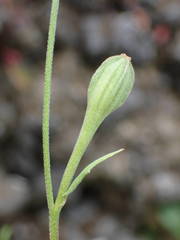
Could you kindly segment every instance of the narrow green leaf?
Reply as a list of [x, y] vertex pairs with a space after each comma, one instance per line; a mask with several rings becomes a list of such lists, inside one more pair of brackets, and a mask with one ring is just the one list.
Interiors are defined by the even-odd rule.
[[89, 174], [94, 167], [104, 161], [119, 153], [120, 152], [121, 152], [125, 149], [120, 149], [116, 151], [108, 154], [94, 161], [90, 164], [83, 170], [82, 171], [74, 180], [70, 186], [67, 191], [64, 195], [65, 196], [66, 196], [73, 192], [78, 186], [86, 176], [88, 174]]

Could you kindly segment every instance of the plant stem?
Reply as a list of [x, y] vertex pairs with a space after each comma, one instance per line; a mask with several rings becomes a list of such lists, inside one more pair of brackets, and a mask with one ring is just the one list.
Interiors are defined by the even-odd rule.
[[91, 115], [87, 110], [85, 117], [80, 133], [72, 153], [67, 165], [61, 181], [60, 187], [58, 193], [55, 203], [55, 208], [61, 207], [65, 204], [66, 198], [64, 195], [71, 183], [77, 168], [82, 157], [85, 151], [101, 122], [97, 121], [95, 121], [95, 115], [97, 114]]
[[60, 211], [55, 211], [55, 209], [53, 209], [50, 213], [49, 220], [49, 224], [50, 236], [50, 240], [58, 240], [59, 238], [59, 217]]
[[46, 55], [45, 72], [44, 89], [43, 110], [42, 130], [43, 140], [43, 152], [44, 166], [45, 184], [47, 197], [48, 207], [51, 210], [54, 204], [53, 193], [52, 185], [51, 172], [50, 160], [49, 139], [49, 130], [50, 110], [51, 88], [52, 69], [55, 38], [56, 29], [58, 13], [59, 5], [59, 0], [52, 0], [52, 4], [50, 16], [49, 32], [48, 37], [47, 50]]
[[54, 202], [52, 182], [51, 173], [50, 152], [49, 141], [49, 132], [50, 110], [51, 91], [52, 71], [53, 59], [54, 51], [55, 37], [56, 31], [57, 21], [59, 6], [59, 1], [61, 0], [52, 0], [49, 29], [47, 47], [46, 57], [45, 70], [44, 89], [43, 108], [42, 127], [43, 149], [44, 170], [45, 182], [47, 201], [49, 212], [49, 222], [50, 240], [58, 240], [59, 236], [59, 228], [58, 230], [59, 222], [59, 211], [55, 211]]

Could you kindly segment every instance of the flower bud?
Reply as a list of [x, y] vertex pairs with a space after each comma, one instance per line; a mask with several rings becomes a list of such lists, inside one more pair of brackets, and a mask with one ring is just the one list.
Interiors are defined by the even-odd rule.
[[110, 57], [103, 62], [96, 71], [92, 77], [88, 90], [88, 102], [87, 111], [91, 112], [97, 116], [99, 120], [102, 120], [112, 112], [119, 108], [125, 101], [130, 93], [132, 89], [134, 82], [134, 71], [131, 62], [131, 58], [124, 54], [119, 55]]

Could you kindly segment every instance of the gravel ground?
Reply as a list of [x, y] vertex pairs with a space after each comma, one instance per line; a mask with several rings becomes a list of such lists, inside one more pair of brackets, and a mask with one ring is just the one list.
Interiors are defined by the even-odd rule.
[[[180, 113], [179, 109], [180, 97], [180, 29], [180, 0], [160, 0], [156, 1], [144, 0], [138, 1], [122, 0], [62, 0], [61, 16], [57, 31], [53, 80], [53, 89], [51, 127], [52, 170], [55, 192], [57, 192], [58, 184], [78, 134], [83, 118], [86, 105], [86, 94], [89, 81], [92, 74], [102, 60], [111, 55], [125, 52], [132, 57], [136, 73], [136, 82], [133, 92], [124, 106], [105, 120], [88, 149], [81, 164], [80, 168], [97, 157], [122, 147], [126, 149], [123, 153], [104, 163], [91, 173], [84, 182], [70, 198], [68, 203], [63, 212], [61, 220], [61, 240], [68, 240], [168, 240], [180, 240], [180, 214], [180, 160], [180, 132], [179, 127]], [[0, 227], [9, 224], [13, 234], [13, 240], [48, 239], [48, 219], [43, 179], [41, 140], [41, 115], [44, 62], [50, 5], [48, 1], [6, 0], [0, 2], [0, 140]]]

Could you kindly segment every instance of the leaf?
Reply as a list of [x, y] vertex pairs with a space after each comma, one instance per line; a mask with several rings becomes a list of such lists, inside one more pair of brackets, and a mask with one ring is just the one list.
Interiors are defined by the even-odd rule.
[[89, 174], [94, 167], [104, 161], [119, 153], [123, 151], [125, 149], [120, 149], [116, 151], [108, 154], [94, 161], [90, 164], [83, 170], [82, 171], [74, 180], [68, 189], [67, 192], [64, 193], [64, 196], [66, 196], [73, 192], [78, 186], [86, 176], [88, 174]]
[[3, 225], [0, 229], [0, 240], [10, 240], [12, 235], [12, 230], [10, 226], [8, 225]]
[[172, 204], [174, 203], [170, 204], [168, 204], [160, 208], [158, 215], [158, 218], [162, 226], [167, 229], [172, 236], [177, 239], [180, 239], [180, 205], [179, 203], [175, 204], [177, 203]]

